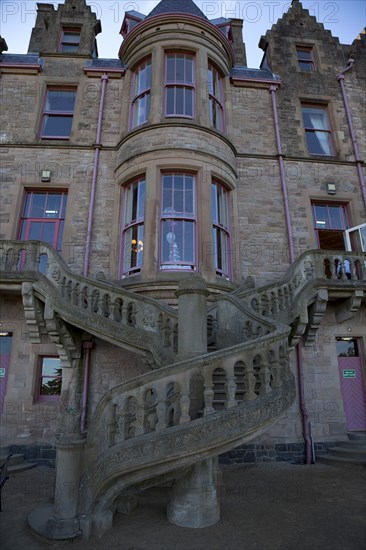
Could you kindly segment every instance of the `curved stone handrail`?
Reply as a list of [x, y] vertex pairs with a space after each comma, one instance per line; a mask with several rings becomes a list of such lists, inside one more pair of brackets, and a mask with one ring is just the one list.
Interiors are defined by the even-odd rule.
[[137, 349], [152, 352], [158, 365], [171, 362], [177, 347], [178, 323], [177, 313], [174, 309], [151, 298], [139, 295], [124, 289], [111, 286], [100, 281], [93, 281], [88, 278], [72, 273], [63, 260], [51, 246], [39, 241], [0, 241], [0, 279], [7, 281], [32, 281], [39, 297], [45, 301], [49, 308], [56, 311], [69, 322], [92, 333], [115, 334], [114, 342], [128, 344]]
[[254, 289], [250, 289], [246, 287], [235, 289], [232, 294], [249, 304], [253, 311], [262, 316], [275, 318], [291, 308], [302, 291], [309, 282], [324, 281], [326, 286], [332, 285], [345, 286], [350, 289], [353, 284], [366, 284], [366, 253], [316, 250], [312, 250], [303, 253], [289, 268], [283, 280]]
[[96, 511], [110, 506], [116, 496], [128, 487], [164, 473], [186, 467], [206, 457], [213, 456], [225, 451], [257, 434], [284, 412], [293, 401], [295, 394], [294, 378], [289, 368], [288, 327], [226, 349], [192, 358], [146, 374], [112, 389], [103, 396], [96, 409], [86, 441], [81, 486], [83, 507], [79, 513], [91, 518]]

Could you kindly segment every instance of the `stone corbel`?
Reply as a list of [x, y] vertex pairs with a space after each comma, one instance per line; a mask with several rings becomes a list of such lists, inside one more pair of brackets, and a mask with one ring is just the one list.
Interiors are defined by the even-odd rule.
[[61, 366], [64, 368], [70, 368], [75, 367], [77, 362], [81, 356], [81, 351], [80, 342], [77, 342], [64, 323], [60, 318], [59, 319], [49, 305], [46, 305], [45, 318], [45, 324], [50, 340], [54, 343], [57, 348], [59, 356], [61, 360]]
[[302, 308], [301, 307], [299, 315], [293, 325], [292, 330], [290, 334], [289, 341], [290, 349], [292, 349], [298, 344], [302, 337], [306, 329], [308, 322], [308, 314], [306, 306]]
[[44, 324], [41, 306], [37, 298], [35, 297], [33, 285], [31, 282], [22, 282], [22, 299], [26, 323], [30, 338], [31, 344], [36, 344], [41, 343], [41, 335]]
[[310, 306], [309, 311], [309, 322], [306, 330], [304, 336], [304, 345], [306, 346], [311, 344], [315, 341], [315, 337], [325, 313], [328, 301], [328, 292], [326, 288], [322, 288], [318, 290], [316, 298], [314, 303]]
[[358, 311], [360, 307], [364, 293], [362, 290], [355, 290], [352, 294], [350, 298], [344, 301], [336, 311], [336, 315], [335, 313], [337, 323], [341, 323], [346, 321], [352, 318]]

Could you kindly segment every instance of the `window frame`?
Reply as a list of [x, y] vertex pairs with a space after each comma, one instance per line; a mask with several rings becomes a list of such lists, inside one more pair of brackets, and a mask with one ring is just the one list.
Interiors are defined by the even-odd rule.
[[[350, 216], [348, 210], [348, 204], [344, 202], [313, 200], [311, 202], [311, 207], [313, 222], [313, 227], [316, 239], [316, 245], [319, 250], [327, 250], [326, 248], [322, 248], [320, 241], [319, 232], [323, 231], [332, 232], [342, 232], [344, 235], [344, 251], [346, 248], [346, 244], [345, 231], [351, 227], [350, 222]], [[327, 210], [327, 218], [329, 222], [330, 227], [321, 228], [317, 226], [316, 211], [317, 206], [321, 207], [325, 207]], [[340, 217], [342, 222], [342, 227], [335, 228], [331, 227], [331, 216], [329, 212], [329, 207], [337, 207], [341, 209]]]
[[[43, 232], [45, 224], [52, 223], [55, 225], [54, 236], [52, 243], [47, 243], [54, 247], [57, 252], [61, 252], [62, 245], [63, 233], [65, 224], [68, 195], [67, 190], [39, 189], [26, 189], [24, 195], [18, 233], [18, 239], [23, 241], [34, 240], [28, 238], [31, 227], [31, 223], [42, 223], [42, 232]], [[46, 195], [45, 206], [46, 207], [49, 195], [61, 195], [59, 214], [59, 217], [40, 217], [28, 216], [27, 214], [31, 212], [34, 195]], [[23, 226], [25, 233], [24, 238], [22, 238], [23, 230]], [[45, 209], [43, 213], [48, 213]]]
[[[213, 90], [211, 93], [210, 86], [210, 80], [208, 77], [208, 86], [209, 106], [209, 110], [210, 126], [216, 130], [225, 133], [225, 112], [224, 107], [225, 103], [225, 99], [224, 78], [221, 73], [218, 69], [215, 64], [209, 61], [208, 66], [208, 75], [211, 69], [213, 73], [213, 82], [215, 82], [215, 73], [217, 76], [221, 99], [215, 95], [215, 86], [213, 86]], [[214, 111], [214, 107], [218, 107], [220, 113], [221, 127], [219, 127], [215, 124], [213, 119], [215, 118], [213, 115]]]
[[[196, 113], [196, 79], [197, 81], [196, 72], [196, 57], [195, 53], [183, 51], [165, 51], [164, 66], [164, 116], [167, 118], [180, 118], [195, 119]], [[184, 81], [168, 81], [168, 58], [171, 54], [175, 56], [181, 55], [189, 57], [192, 59], [192, 82]], [[181, 87], [184, 90], [192, 90], [192, 115], [184, 113], [182, 114], [176, 112], [176, 90]], [[174, 89], [174, 113], [168, 114], [167, 110], [168, 96], [168, 89]], [[184, 110], [185, 112], [185, 95], [183, 95], [183, 100]]]
[[[133, 72], [133, 75], [131, 83], [131, 98], [130, 121], [130, 129], [134, 129], [139, 127], [147, 123], [150, 115], [151, 101], [152, 70], [152, 61], [150, 56], [141, 61], [136, 67]], [[141, 92], [136, 91], [136, 84], [138, 76], [138, 73], [144, 65], [145, 67], [149, 64], [150, 66], [150, 78], [149, 87], [144, 88]], [[137, 111], [138, 107], [138, 102], [146, 97], [149, 96], [149, 105], [147, 110], [146, 107], [146, 102], [144, 108], [145, 116], [143, 122], [135, 124], [134, 121], [135, 112]]]
[[[302, 120], [304, 128], [305, 134], [305, 140], [307, 148], [309, 155], [316, 156], [326, 157], [335, 156], [335, 147], [333, 135], [333, 129], [331, 123], [328, 105], [326, 104], [306, 102], [301, 102], [301, 108]], [[314, 152], [310, 151], [309, 144], [307, 136], [308, 133], [315, 133], [317, 132], [321, 132], [329, 136], [327, 141], [330, 149], [330, 153]], [[325, 121], [327, 125], [326, 129], [309, 127], [305, 125], [304, 110], [305, 108], [317, 109], [323, 112]]]
[[[143, 237], [144, 239], [145, 221], [145, 211], [146, 189], [146, 176], [141, 176], [129, 182], [123, 187], [122, 213], [121, 236], [121, 246], [119, 268], [119, 278], [123, 278], [140, 273], [143, 266], [144, 256], [144, 241], [142, 241], [142, 248], [140, 251], [136, 250], [136, 261], [138, 258], [138, 253], [142, 251], [142, 258], [139, 266], [137, 261], [135, 266], [131, 264], [128, 269], [124, 269], [125, 262], [126, 246], [125, 241], [127, 232], [137, 230], [139, 234], [139, 228], [143, 227]], [[127, 195], [130, 189], [136, 184], [138, 185], [136, 210], [137, 216], [136, 218], [126, 223], [128, 203], [127, 202], [128, 198]], [[139, 210], [140, 190], [140, 184], [144, 184], [143, 196], [142, 217], [138, 217]], [[132, 199], [133, 201], [133, 196], [131, 194]], [[139, 240], [138, 242], [135, 244], [139, 244]]]
[[[69, 140], [72, 132], [72, 127], [75, 110], [77, 87], [75, 86], [47, 86], [45, 91], [42, 109], [39, 132], [39, 138], [43, 140], [43, 139], [52, 140], [62, 140], [66, 141]], [[47, 109], [48, 94], [53, 91], [60, 92], [74, 93], [74, 98], [73, 109], [67, 111], [63, 110], [51, 109]], [[46, 117], [63, 118], [71, 118], [70, 134], [66, 135], [50, 135], [44, 134], [44, 130]]]
[[[309, 73], [316, 72], [317, 68], [314, 55], [314, 49], [312, 46], [300, 45], [295, 45], [298, 69], [301, 71], [299, 72]], [[304, 58], [306, 57], [301, 58], [301, 52], [305, 52], [310, 53], [310, 59]], [[304, 69], [301, 64], [311, 67], [310, 70]]]
[[[61, 31], [61, 33], [58, 50], [59, 53], [67, 53], [71, 54], [78, 53], [80, 45], [81, 33], [81, 27], [63, 27]], [[78, 36], [78, 41], [72, 42], [68, 42], [64, 41], [65, 34], [68, 34], [66, 33]], [[68, 45], [77, 46], [76, 50], [68, 51], [63, 49], [63, 47]]]
[[[216, 198], [217, 196], [217, 189], [219, 189], [225, 194], [226, 200], [226, 216], [227, 224], [221, 223], [219, 212], [219, 201], [217, 201], [217, 220], [214, 216], [214, 205], [212, 201], [212, 221], [213, 229], [212, 227], [213, 243], [213, 263], [216, 274], [229, 280], [230, 280], [232, 273], [231, 257], [230, 253], [231, 245], [231, 230], [230, 223], [231, 215], [230, 190], [216, 179], [212, 179], [211, 185], [212, 199], [213, 197], [214, 187], [216, 187]], [[226, 238], [226, 259], [227, 269], [223, 269], [223, 261], [220, 268], [218, 258], [219, 256], [219, 251], [218, 249], [220, 240], [216, 238], [217, 247], [215, 247], [215, 241], [214, 234], [216, 231], [219, 235], [223, 234]]]
[[[60, 357], [56, 355], [46, 354], [40, 354], [37, 358], [36, 384], [35, 401], [40, 402], [52, 402], [59, 401], [61, 396], [62, 388], [62, 377], [63, 379], [61, 361]], [[58, 359], [59, 361], [61, 371], [61, 375], [53, 376], [43, 375], [43, 359]], [[61, 380], [60, 392], [56, 394], [47, 395], [41, 394], [42, 384], [42, 380], [46, 378], [56, 380]]]
[[[181, 271], [192, 272], [198, 270], [198, 259], [197, 252], [198, 248], [197, 243], [197, 196], [196, 173], [188, 171], [178, 170], [167, 170], [161, 172], [160, 222], [159, 267], [161, 272], [172, 271]], [[165, 220], [172, 220], [172, 223], [176, 222], [192, 222], [193, 226], [193, 262], [183, 261], [175, 262], [163, 260], [163, 237], [164, 233], [163, 228]], [[185, 176], [192, 177], [193, 181], [193, 213], [181, 212], [174, 213], [174, 218], [171, 212], [165, 213], [163, 212], [164, 200], [163, 202], [164, 188], [164, 176], [180, 176]], [[174, 182], [173, 180], [172, 189], [172, 197], [174, 192]]]

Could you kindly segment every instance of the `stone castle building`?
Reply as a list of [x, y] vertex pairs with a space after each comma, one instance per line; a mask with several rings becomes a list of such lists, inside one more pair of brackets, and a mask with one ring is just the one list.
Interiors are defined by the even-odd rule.
[[[220, 517], [215, 487], [215, 456], [225, 463], [286, 460], [309, 463], [350, 432], [366, 430], [365, 366], [366, 287], [365, 84], [366, 34], [360, 34], [351, 45], [343, 45], [295, 0], [289, 10], [259, 41], [264, 54], [260, 70], [247, 68], [241, 19], [208, 19], [191, 0], [162, 0], [150, 14], [127, 12], [121, 29], [123, 40], [116, 59], [98, 59], [96, 39], [102, 26], [84, 0], [67, 0], [59, 6], [40, 3], [27, 55], [6, 53], [6, 41], [1, 39], [0, 67], [2, 103], [0, 288], [1, 292], [1, 382], [2, 443], [34, 460], [52, 462], [57, 450], [57, 483], [77, 489], [60, 493], [42, 526], [30, 519], [35, 529], [53, 539], [104, 532], [112, 526], [113, 514], [131, 506], [130, 497], [153, 484], [175, 480], [167, 516], [177, 524], [198, 527], [213, 524]], [[206, 490], [203, 504], [198, 488], [204, 483]]]

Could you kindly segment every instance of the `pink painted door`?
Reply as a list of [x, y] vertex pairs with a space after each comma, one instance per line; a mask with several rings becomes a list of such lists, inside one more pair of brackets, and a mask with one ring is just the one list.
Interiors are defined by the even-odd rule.
[[3, 405], [6, 393], [8, 374], [10, 363], [12, 333], [3, 333], [5, 334], [0, 336], [0, 415], [3, 410]]
[[337, 342], [339, 373], [347, 427], [347, 431], [355, 431], [366, 430], [366, 397], [363, 370], [362, 368], [361, 359], [358, 355], [358, 348], [356, 340], [339, 339]]

